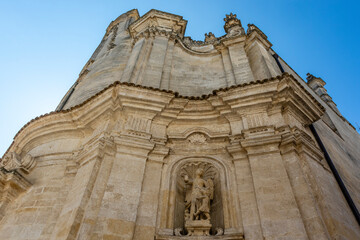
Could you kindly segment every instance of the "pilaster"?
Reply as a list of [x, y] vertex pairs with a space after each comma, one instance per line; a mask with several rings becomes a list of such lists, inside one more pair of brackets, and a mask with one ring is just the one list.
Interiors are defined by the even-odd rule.
[[173, 56], [173, 52], [175, 44], [171, 37], [168, 42], [168, 44], [165, 59], [161, 77], [160, 89], [167, 89], [167, 91], [170, 87], [172, 62]]
[[232, 155], [235, 168], [237, 185], [239, 195], [238, 195], [240, 203], [244, 234], [248, 240], [253, 240], [262, 239], [263, 237], [260, 219], [258, 210], [256, 202], [256, 198], [252, 174], [248, 157], [246, 152], [241, 146], [239, 142], [240, 140], [240, 136], [232, 136], [230, 145], [227, 148], [228, 152]]
[[154, 236], [156, 229], [156, 223], [159, 200], [158, 198], [160, 191], [161, 179], [161, 175], [163, 163], [164, 158], [168, 155], [170, 149], [162, 144], [156, 144], [155, 148], [149, 153], [148, 159], [146, 163], [144, 177], [139, 206], [137, 214], [136, 221], [135, 233], [133, 239], [141, 240], [145, 240], [150, 239], [149, 236]]
[[0, 220], [4, 217], [7, 206], [16, 199], [19, 195], [27, 190], [32, 185], [24, 176], [24, 174], [28, 173], [35, 167], [36, 163], [35, 159], [31, 155], [27, 154], [21, 158], [17, 153], [13, 152], [8, 152], [4, 157], [0, 163]]
[[235, 78], [235, 83], [238, 84], [247, 83], [253, 81], [254, 79], [250, 66], [248, 58], [246, 54], [244, 46], [245, 46], [245, 36], [240, 36], [232, 38], [231, 38], [225, 41], [223, 41], [223, 43], [228, 49], [229, 54], [233, 71]]
[[281, 75], [281, 71], [277, 65], [275, 59], [270, 55], [269, 50], [272, 45], [267, 39], [266, 35], [259, 30], [255, 25], [249, 23], [248, 28], [245, 51], [248, 57], [252, 72], [255, 80], [257, 80], [274, 77], [280, 75]]
[[308, 239], [292, 190], [290, 182], [280, 154], [279, 146], [281, 139], [280, 135], [268, 131], [262, 134], [256, 133], [254, 135], [250, 128], [247, 133], [245, 130], [245, 138], [241, 141], [241, 145], [247, 152], [254, 184], [257, 204], [259, 212], [262, 230], [264, 238], [269, 239], [277, 239], [281, 238], [288, 239]]
[[106, 186], [106, 188], [99, 213], [95, 225], [96, 227], [91, 238], [112, 238], [133, 239], [135, 230], [136, 218], [139, 207], [142, 186], [143, 184], [146, 161], [149, 153], [155, 146], [149, 140], [134, 133], [133, 136], [125, 135], [121, 135], [114, 138], [114, 142], [116, 146], [116, 151], [115, 158]]
[[316, 149], [314, 141], [305, 133], [297, 129], [286, 129], [282, 136], [282, 142], [280, 148], [282, 157], [294, 194], [309, 239], [329, 239], [329, 237], [321, 216], [321, 212], [316, 203], [315, 197], [312, 193], [311, 189], [305, 177], [301, 164], [301, 160], [299, 155], [299, 151], [304, 151], [301, 149], [308, 149], [307, 151], [312, 153], [312, 155], [318, 155], [322, 153], [317, 149]]
[[231, 86], [236, 85], [235, 77], [231, 60], [228, 48], [224, 47], [222, 47], [218, 50], [221, 52], [222, 60], [226, 78], [226, 82], [228, 87]]
[[132, 49], [131, 54], [129, 58], [126, 66], [123, 73], [120, 81], [123, 82], [134, 82], [134, 78], [136, 73], [135, 69], [137, 69], [136, 66], [138, 66], [139, 63], [138, 62], [142, 57], [145, 50], [145, 47], [146, 39], [142, 38], [144, 39], [141, 39], [135, 43]]
[[163, 71], [168, 44], [169, 39], [165, 36], [164, 36], [159, 35], [154, 37], [153, 44], [151, 51], [146, 68], [144, 75], [144, 78], [142, 82], [143, 85], [152, 87], [156, 88], [160, 88]]
[[51, 239], [57, 239], [55, 240], [65, 239], [69, 240], [72, 239], [76, 239], [86, 210], [91, 197], [92, 192], [93, 192], [100, 168], [106, 155], [113, 156], [113, 140], [110, 136], [101, 135], [91, 140], [85, 145], [83, 147], [76, 157], [79, 167], [66, 200], [54, 229]]

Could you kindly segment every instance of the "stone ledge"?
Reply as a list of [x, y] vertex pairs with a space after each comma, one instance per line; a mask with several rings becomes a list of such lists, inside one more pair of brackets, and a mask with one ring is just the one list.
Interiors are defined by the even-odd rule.
[[176, 236], [160, 235], [156, 235], [154, 239], [157, 240], [211, 240], [215, 239], [228, 240], [243, 240], [244, 238], [243, 234], [227, 234], [229, 235], [211, 236]]

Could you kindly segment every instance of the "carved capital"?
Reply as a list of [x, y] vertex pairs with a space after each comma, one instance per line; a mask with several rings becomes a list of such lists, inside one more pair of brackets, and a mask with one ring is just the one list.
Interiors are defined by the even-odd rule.
[[276, 130], [272, 127], [259, 127], [250, 129], [244, 131], [244, 139], [240, 142], [242, 147], [246, 150], [249, 155], [252, 154], [261, 154], [273, 152], [279, 152], [279, 144], [281, 141], [281, 134], [280, 136]]
[[134, 41], [134, 43], [140, 39], [141, 38], [153, 38], [157, 36], [161, 36], [170, 39], [175, 39], [179, 38], [177, 33], [173, 31], [170, 31], [164, 30], [158, 27], [150, 27], [145, 30], [139, 33], [135, 36], [133, 37]]
[[131, 24], [129, 27], [130, 35], [134, 38], [141, 33], [146, 31], [150, 29], [157, 29], [157, 31], [162, 32], [173, 33], [177, 34], [183, 38], [187, 22], [180, 16], [163, 12], [156, 10], [150, 10], [150, 11]]
[[6, 154], [0, 163], [0, 167], [5, 169], [7, 171], [13, 171], [18, 169], [22, 169], [26, 171], [27, 172], [31, 171], [35, 166], [36, 164], [36, 162], [32, 156], [28, 154], [24, 156], [24, 157], [20, 159], [19, 155], [14, 152], [10, 152]]
[[286, 128], [281, 132], [282, 136], [281, 135], [282, 140], [280, 146], [280, 150], [282, 154], [286, 154], [292, 152], [294, 152], [300, 155], [305, 154], [310, 157], [318, 163], [325, 169], [330, 172], [330, 170], [324, 159], [323, 154], [320, 149], [316, 145], [314, 140], [305, 132], [295, 127], [296, 128]]
[[84, 165], [90, 161], [96, 159], [96, 157], [98, 157], [103, 158], [105, 154], [109, 155], [113, 155], [115, 154], [115, 150], [114, 137], [105, 132], [91, 139], [82, 146], [77, 153], [73, 156], [76, 161], [80, 166]]

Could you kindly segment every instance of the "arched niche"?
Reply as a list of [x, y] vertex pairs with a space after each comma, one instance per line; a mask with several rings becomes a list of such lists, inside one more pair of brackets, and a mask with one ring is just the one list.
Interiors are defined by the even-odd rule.
[[191, 194], [192, 185], [185, 182], [186, 175], [191, 183], [195, 178], [196, 172], [199, 169], [203, 169], [203, 174], [202, 178], [206, 181], [210, 180], [213, 184], [213, 191], [212, 198], [210, 202], [210, 217], [211, 229], [210, 234], [214, 235], [218, 233], [219, 229], [224, 229], [224, 223], [223, 210], [221, 188], [221, 184], [219, 171], [211, 162], [198, 160], [196, 161], [187, 161], [180, 165], [176, 174], [175, 193], [175, 199], [174, 222], [174, 229], [183, 229], [182, 233], [186, 235], [185, 220], [185, 199], [187, 195]]
[[215, 197], [212, 207], [220, 210], [213, 211], [214, 216], [212, 218], [217, 220], [213, 227], [218, 226], [223, 227], [224, 235], [229, 234], [237, 234], [242, 235], [242, 224], [240, 208], [238, 197], [235, 170], [232, 164], [228, 160], [215, 158], [211, 156], [207, 156], [179, 157], [179, 158], [175, 157], [170, 158], [168, 163], [164, 165], [164, 170], [162, 176], [161, 194], [160, 199], [163, 199], [159, 202], [158, 229], [157, 231], [159, 236], [167, 236], [176, 234], [176, 230], [184, 225], [183, 213], [181, 212], [184, 207], [184, 202], [183, 202], [185, 195], [180, 194], [185, 188], [183, 181], [180, 179], [183, 169], [181, 168], [191, 163], [204, 164], [213, 168], [216, 174], [215, 185]]

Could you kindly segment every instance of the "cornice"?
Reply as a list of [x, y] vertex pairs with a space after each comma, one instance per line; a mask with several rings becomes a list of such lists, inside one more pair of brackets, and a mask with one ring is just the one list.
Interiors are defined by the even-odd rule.
[[272, 78], [254, 81], [250, 82], [219, 89], [218, 90], [214, 90], [212, 94], [205, 95], [199, 96], [182, 96], [177, 93], [172, 91], [138, 85], [131, 83], [123, 83], [118, 81], [111, 84], [82, 103], [65, 110], [55, 111], [42, 115], [31, 120], [22, 127], [15, 136], [14, 140], [4, 155], [8, 153], [14, 147], [14, 143], [18, 138], [21, 133], [32, 125], [40, 121], [46, 121], [47, 118], [53, 118], [59, 116], [73, 125], [73, 114], [78, 115], [77, 111], [81, 109], [84, 106], [89, 104], [99, 98], [103, 94], [110, 89], [118, 87], [123, 88], [119, 90], [121, 93], [121, 90], [130, 89], [134, 90], [138, 89], [139, 93], [142, 92], [146, 92], [150, 91], [150, 93], [160, 96], [168, 101], [171, 99], [179, 99], [195, 101], [199, 101], [208, 99], [214, 97], [220, 96], [226, 94], [231, 94], [232, 92], [247, 86], [255, 86], [260, 84], [264, 84], [278, 81], [286, 78], [294, 84], [303, 90], [308, 97], [315, 104], [321, 109], [324, 109], [320, 103], [316, 101], [314, 97], [309, 93], [305, 89], [295, 78], [287, 73], [284, 73], [283, 75]]
[[271, 49], [272, 45], [270, 41], [268, 41], [266, 36], [263, 34], [259, 33], [260, 29], [259, 31], [254, 31], [256, 30], [250, 32], [250, 33], [246, 35], [246, 39], [245, 50], [249, 50], [247, 49], [256, 41], [260, 42], [265, 48], [267, 50]]
[[310, 157], [316, 162], [321, 165], [324, 169], [330, 172], [330, 168], [328, 166], [325, 162], [323, 153], [320, 149], [315, 143], [314, 139], [304, 131], [298, 128], [294, 127], [295, 128], [287, 128], [282, 130], [281, 134], [282, 140], [280, 146], [280, 150], [283, 155], [290, 152], [294, 152], [298, 154], [306, 153]]

